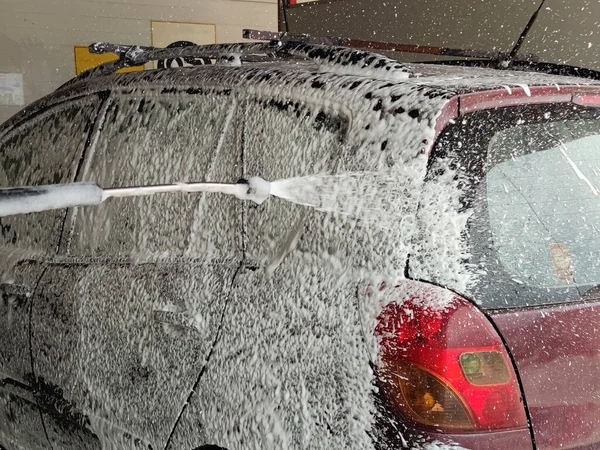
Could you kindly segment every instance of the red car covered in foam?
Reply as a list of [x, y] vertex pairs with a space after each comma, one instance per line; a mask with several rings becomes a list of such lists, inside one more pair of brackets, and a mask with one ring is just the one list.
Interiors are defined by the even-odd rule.
[[[600, 74], [557, 66], [514, 63], [509, 71], [492, 62], [445, 64], [406, 64], [366, 51], [286, 40], [273, 42], [159, 49], [99, 44], [91, 49], [118, 53], [120, 59], [83, 74], [15, 116], [0, 128], [1, 184], [7, 187], [93, 181], [106, 188], [190, 181], [234, 181], [247, 176], [290, 180], [301, 188], [288, 199], [271, 199], [258, 206], [211, 194], [169, 195], [110, 200], [101, 205], [2, 218], [0, 329], [0, 445], [8, 449], [277, 449], [390, 449], [413, 448], [526, 449], [600, 448]], [[209, 58], [218, 64], [114, 74], [119, 68], [179, 57]]]

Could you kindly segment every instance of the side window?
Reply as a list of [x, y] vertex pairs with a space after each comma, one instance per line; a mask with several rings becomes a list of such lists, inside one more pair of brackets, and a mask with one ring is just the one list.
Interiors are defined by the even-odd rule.
[[[73, 181], [87, 139], [91, 130], [99, 102], [98, 98], [94, 96], [78, 101], [65, 103], [40, 113], [10, 131], [0, 139], [0, 186], [7, 187], [67, 183]], [[35, 254], [47, 254], [55, 252], [65, 211], [57, 210], [40, 213], [0, 218], [3, 247], [3, 251], [11, 252], [17, 250], [31, 251]]]
[[[315, 201], [315, 193], [319, 174], [337, 173], [339, 161], [345, 149], [348, 126], [346, 118], [334, 111], [327, 111], [318, 106], [287, 101], [249, 100], [245, 114], [244, 149], [246, 173], [260, 176], [270, 181], [315, 175], [315, 179], [299, 181], [289, 194], [299, 200]], [[294, 203], [272, 199], [256, 209], [248, 208], [246, 235], [247, 239], [246, 255], [249, 259], [259, 261], [267, 258], [273, 262], [278, 259], [276, 248], [285, 248], [284, 242], [301, 230], [306, 242], [314, 245], [331, 246], [330, 238], [326, 234], [325, 227], [317, 226], [320, 220], [331, 221], [326, 215], [311, 208], [301, 207]], [[312, 226], [309, 232], [305, 228], [303, 222], [310, 220]], [[303, 190], [302, 186], [310, 187]]]
[[[82, 181], [92, 181], [105, 188], [206, 181], [235, 182], [242, 177], [241, 154], [237, 131], [239, 110], [236, 99], [228, 92], [184, 93], [114, 94], [95, 146], [88, 154], [84, 163]], [[192, 258], [209, 254], [219, 258], [234, 258], [240, 246], [239, 220], [241, 215], [239, 201], [218, 194], [206, 195], [199, 193], [172, 193], [141, 197], [110, 199], [97, 207], [76, 208], [73, 212], [71, 236], [67, 251], [69, 255], [111, 259]]]
[[347, 121], [337, 113], [325, 111], [319, 107], [287, 101], [250, 100], [247, 104], [245, 118], [244, 146], [247, 159], [248, 173], [257, 174], [269, 180], [289, 178], [334, 171], [333, 165], [341, 153], [345, 141], [348, 125]]

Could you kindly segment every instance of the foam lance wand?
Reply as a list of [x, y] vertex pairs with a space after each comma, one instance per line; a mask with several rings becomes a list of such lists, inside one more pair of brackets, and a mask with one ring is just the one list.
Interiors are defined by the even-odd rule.
[[99, 205], [109, 198], [147, 196], [161, 193], [184, 192], [208, 192], [229, 194], [243, 200], [249, 200], [259, 204], [265, 201], [271, 194], [271, 183], [259, 177], [254, 177], [247, 179], [242, 179], [235, 183], [221, 183], [201, 182], [110, 188], [102, 188], [96, 184], [87, 182], [27, 187], [20, 187], [0, 189], [0, 217], [74, 207]]

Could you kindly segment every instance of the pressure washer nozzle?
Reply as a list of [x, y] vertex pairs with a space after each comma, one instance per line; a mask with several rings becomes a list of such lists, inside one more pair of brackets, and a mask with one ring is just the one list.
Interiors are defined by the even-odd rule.
[[259, 204], [263, 203], [267, 199], [269, 198], [271, 191], [271, 186], [269, 182], [259, 177], [252, 177], [248, 179], [241, 179], [236, 183], [239, 184], [244, 185], [244, 189], [235, 194], [237, 198], [244, 200], [249, 200]]

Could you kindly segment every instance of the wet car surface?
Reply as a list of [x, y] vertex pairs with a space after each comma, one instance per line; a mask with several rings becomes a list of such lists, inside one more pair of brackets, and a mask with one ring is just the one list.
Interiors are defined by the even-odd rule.
[[[436, 448], [553, 448], [597, 445], [598, 345], [595, 335], [598, 271], [595, 225], [598, 181], [599, 83], [583, 79], [510, 71], [401, 63], [365, 52], [300, 45], [289, 51], [307, 59], [298, 63], [250, 63], [235, 67], [217, 65], [81, 77], [23, 111], [0, 129], [3, 186], [40, 185], [90, 180], [106, 187], [193, 181], [233, 181], [250, 176], [289, 181], [289, 201], [273, 198], [259, 206], [216, 194], [180, 194], [111, 200], [101, 205], [2, 218], [3, 251], [0, 349], [0, 441], [7, 449], [70, 448], [196, 449], [215, 444], [223, 448]], [[574, 415], [572, 428], [559, 424], [565, 414]]]

